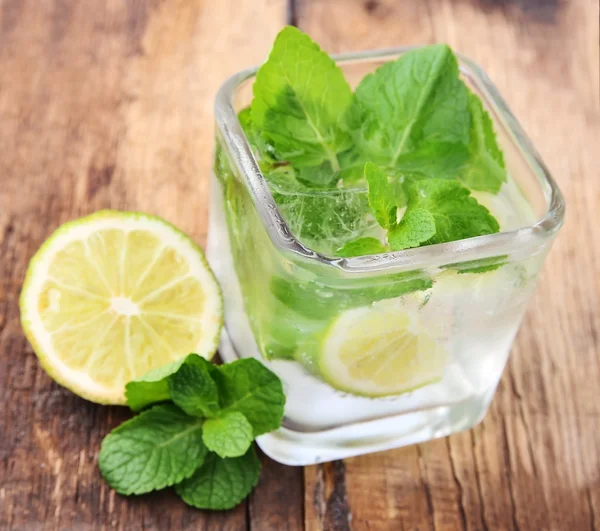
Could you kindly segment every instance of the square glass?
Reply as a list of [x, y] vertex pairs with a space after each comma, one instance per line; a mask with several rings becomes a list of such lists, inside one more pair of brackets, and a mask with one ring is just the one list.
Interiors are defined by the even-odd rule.
[[[225, 325], [220, 351], [225, 361], [251, 356], [259, 359], [281, 377], [287, 397], [284, 422], [278, 431], [258, 437], [258, 444], [273, 460], [292, 465], [312, 464], [421, 442], [471, 428], [483, 418], [492, 399], [527, 304], [550, 246], [563, 222], [565, 211], [563, 197], [533, 146], [482, 69], [467, 58], [459, 57], [461, 76], [471, 90], [479, 96], [493, 120], [500, 145], [504, 152], [509, 178], [498, 195], [476, 192], [472, 194], [496, 216], [502, 228], [499, 233], [396, 252], [349, 258], [335, 258], [316, 251], [295, 236], [276, 203], [236, 115], [251, 103], [254, 68], [235, 74], [222, 85], [216, 97], [216, 146], [211, 189], [210, 222], [207, 257], [224, 291]], [[360, 333], [361, 318], [385, 334], [396, 320], [389, 315], [409, 315], [410, 325], [430, 338], [412, 360], [402, 360], [402, 352], [387, 357], [379, 370], [406, 378], [406, 392], [389, 396], [377, 385], [363, 387], [361, 396], [343, 390], [350, 372], [332, 361], [331, 350]], [[352, 86], [383, 63], [396, 59], [410, 47], [342, 55], [335, 58]], [[310, 205], [329, 213], [328, 202], [341, 200], [330, 192], [324, 192]], [[384, 365], [407, 363], [405, 372]]]

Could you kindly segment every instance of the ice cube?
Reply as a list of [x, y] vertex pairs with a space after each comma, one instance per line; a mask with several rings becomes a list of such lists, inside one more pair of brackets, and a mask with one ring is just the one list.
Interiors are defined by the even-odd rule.
[[378, 225], [368, 205], [367, 188], [363, 185], [356, 185], [352, 187], [330, 187], [318, 188], [305, 186], [296, 179], [292, 167], [281, 167], [265, 175], [275, 200], [293, 234], [306, 246], [327, 255], [334, 255], [336, 250], [347, 242], [361, 237], [373, 235], [378, 232]]

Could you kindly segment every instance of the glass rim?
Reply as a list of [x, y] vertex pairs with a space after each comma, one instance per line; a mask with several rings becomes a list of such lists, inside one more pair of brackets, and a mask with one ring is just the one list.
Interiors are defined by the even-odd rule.
[[[561, 191], [527, 135], [486, 73], [478, 64], [461, 54], [456, 53], [462, 73], [470, 74], [471, 80], [487, 99], [486, 103], [495, 114], [497, 126], [502, 127], [514, 144], [518, 146], [529, 167], [537, 176], [548, 206], [544, 214], [534, 224], [514, 230], [398, 251], [347, 258], [331, 257], [308, 248], [293, 234], [277, 205], [245, 135], [233, 106], [234, 93], [238, 86], [256, 74], [258, 66], [242, 70], [227, 78], [217, 92], [215, 100], [215, 118], [217, 127], [243, 178], [244, 183], [272, 242], [277, 248], [347, 272], [371, 272], [398, 268], [403, 270], [423, 267], [427, 265], [457, 263], [513, 253], [519, 249], [540, 247], [559, 230], [564, 221], [565, 203]], [[337, 64], [367, 62], [380, 59], [391, 59], [420, 46], [407, 46], [331, 55]]]

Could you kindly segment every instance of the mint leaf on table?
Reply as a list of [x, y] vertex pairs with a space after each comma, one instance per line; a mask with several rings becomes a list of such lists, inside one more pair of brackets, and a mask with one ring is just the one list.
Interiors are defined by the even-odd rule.
[[351, 257], [375, 254], [384, 253], [389, 249], [376, 238], [372, 237], [364, 237], [346, 243], [345, 245], [337, 250], [335, 254], [340, 257]]
[[351, 139], [341, 126], [343, 117], [352, 99], [352, 92], [340, 69], [330, 57], [305, 34], [293, 27], [286, 27], [278, 34], [268, 59], [258, 70], [253, 87], [254, 98], [251, 106], [253, 123], [274, 146], [280, 157], [296, 166], [317, 166], [324, 162], [329, 162], [333, 171], [341, 169], [337, 154], [351, 148]]
[[449, 242], [498, 232], [499, 226], [496, 220], [487, 209], [470, 196], [470, 191], [457, 181], [442, 179], [426, 179], [411, 182], [407, 185], [408, 201], [408, 206], [404, 216], [410, 215], [416, 210], [423, 210], [432, 216], [435, 222], [435, 233], [425, 242], [431, 244]]
[[204, 461], [207, 451], [202, 439], [202, 420], [189, 416], [170, 403], [155, 406], [119, 426], [103, 440], [99, 457], [99, 467], [104, 477], [111, 487], [121, 494], [141, 494], [173, 485], [192, 475]]
[[257, 360], [252, 358], [244, 358], [221, 366], [213, 376], [218, 388], [222, 412], [237, 412], [242, 413], [252, 426], [254, 437], [275, 430], [280, 426], [283, 417], [285, 400], [282, 384], [279, 378]]
[[368, 183], [369, 192], [368, 197], [369, 205], [373, 211], [378, 222], [384, 228], [390, 228], [396, 224], [396, 218], [397, 206], [394, 194], [394, 187], [389, 183], [387, 173], [376, 165], [372, 163], [368, 162], [364, 168], [365, 177]]
[[223, 459], [212, 453], [208, 455], [203, 465], [189, 478], [175, 486], [176, 493], [188, 504], [200, 509], [224, 510], [233, 508], [241, 502], [252, 490], [259, 480], [260, 462], [253, 447], [252, 447], [241, 457]]
[[198, 355], [187, 356], [185, 363], [181, 365], [178, 371], [168, 377], [168, 385], [171, 398], [175, 404], [188, 414], [194, 416], [213, 416], [220, 410], [217, 386], [211, 376], [217, 370], [217, 367]]
[[258, 481], [260, 463], [252, 446], [255, 436], [277, 429], [281, 424], [285, 399], [281, 382], [277, 376], [255, 359], [242, 359], [227, 365], [216, 366], [195, 354], [190, 354], [187, 358], [179, 360], [128, 384], [127, 391], [132, 407], [143, 407], [156, 401], [172, 400], [176, 402], [155, 405], [112, 431], [103, 441], [99, 457], [99, 467], [108, 484], [121, 494], [141, 494], [173, 485], [184, 501], [196, 507], [219, 510], [233, 507], [249, 494]]
[[203, 441], [207, 448], [223, 458], [234, 457], [238, 457], [246, 453], [254, 438], [253, 433], [253, 427], [242, 413], [235, 411], [229, 411], [215, 418], [208, 419], [204, 422], [203, 429]]
[[497, 194], [503, 183], [507, 181], [507, 176], [503, 154], [498, 145], [491, 118], [484, 109], [481, 101], [474, 93], [469, 93], [469, 107], [471, 115], [471, 126], [469, 146], [469, 158], [459, 170], [459, 177], [465, 185], [474, 190], [486, 191]]
[[387, 238], [392, 250], [399, 250], [416, 247], [434, 237], [436, 233], [436, 225], [434, 216], [428, 211], [422, 208], [407, 209], [399, 224], [391, 228], [388, 232]]
[[468, 157], [469, 128], [470, 124], [467, 88], [460, 79], [457, 60], [448, 46], [436, 45], [407, 52], [394, 62], [386, 63], [373, 73], [366, 76], [357, 87], [354, 100], [346, 121], [346, 125], [360, 151], [370, 160], [379, 165], [402, 168], [431, 177], [455, 177], [455, 170]]
[[171, 363], [150, 371], [141, 377], [127, 383], [125, 393], [127, 404], [133, 411], [138, 411], [154, 403], [170, 400], [170, 396], [167, 378], [172, 374], [178, 371], [187, 358], [182, 358]]

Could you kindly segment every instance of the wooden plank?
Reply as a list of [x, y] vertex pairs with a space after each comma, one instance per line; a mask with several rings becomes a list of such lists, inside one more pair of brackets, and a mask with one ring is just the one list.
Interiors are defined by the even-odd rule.
[[[206, 232], [207, 190], [213, 134], [213, 100], [217, 87], [229, 74], [263, 59], [286, 16], [286, 0], [256, 0], [252, 2], [191, 0], [47, 0], [1, 0], [0, 5], [0, 288], [0, 387], [3, 406], [0, 411], [0, 529], [183, 529], [238, 530], [247, 528], [247, 505], [228, 513], [208, 514], [188, 508], [171, 493], [129, 498], [114, 495], [102, 481], [95, 461], [102, 437], [129, 415], [125, 409], [101, 407], [84, 401], [55, 385], [39, 366], [19, 327], [18, 294], [27, 262], [48, 234], [64, 221], [101, 208], [123, 208], [158, 213], [204, 244]], [[265, 464], [260, 491], [283, 490], [280, 479], [270, 464]], [[272, 496], [269, 505], [259, 504], [259, 516], [267, 520], [282, 514], [283, 499]], [[283, 476], [290, 489], [302, 489], [301, 471]]]
[[423, 529], [598, 529], [600, 525], [600, 486], [598, 482], [600, 438], [598, 388], [600, 377], [600, 352], [598, 341], [600, 326], [600, 247], [596, 243], [597, 205], [600, 198], [597, 140], [600, 136], [598, 5], [594, 0], [555, 1], [411, 0], [296, 0], [295, 11], [296, 23], [331, 52], [444, 41], [484, 66], [532, 138], [566, 196], [568, 210], [567, 223], [554, 246], [491, 409], [483, 423], [474, 430], [415, 447], [345, 461], [345, 474], [337, 476], [337, 484], [323, 491], [320, 468], [308, 469], [305, 478], [307, 529], [334, 529], [325, 516], [332, 502], [327, 493], [344, 487], [348, 513], [339, 519], [350, 519], [352, 530]]
[[261, 461], [263, 465], [260, 483], [251, 495], [249, 502], [249, 529], [264, 531], [299, 531], [304, 529], [303, 506], [304, 499], [303, 478], [303, 469], [299, 467], [293, 467], [282, 465], [271, 460], [261, 452]]
[[[305, 468], [305, 527], [307, 531], [312, 531], [320, 529], [327, 529], [345, 531], [350, 530], [351, 516], [349, 509], [347, 490], [345, 482], [346, 477], [344, 461], [335, 461]], [[306, 489], [310, 485], [310, 490]]]

